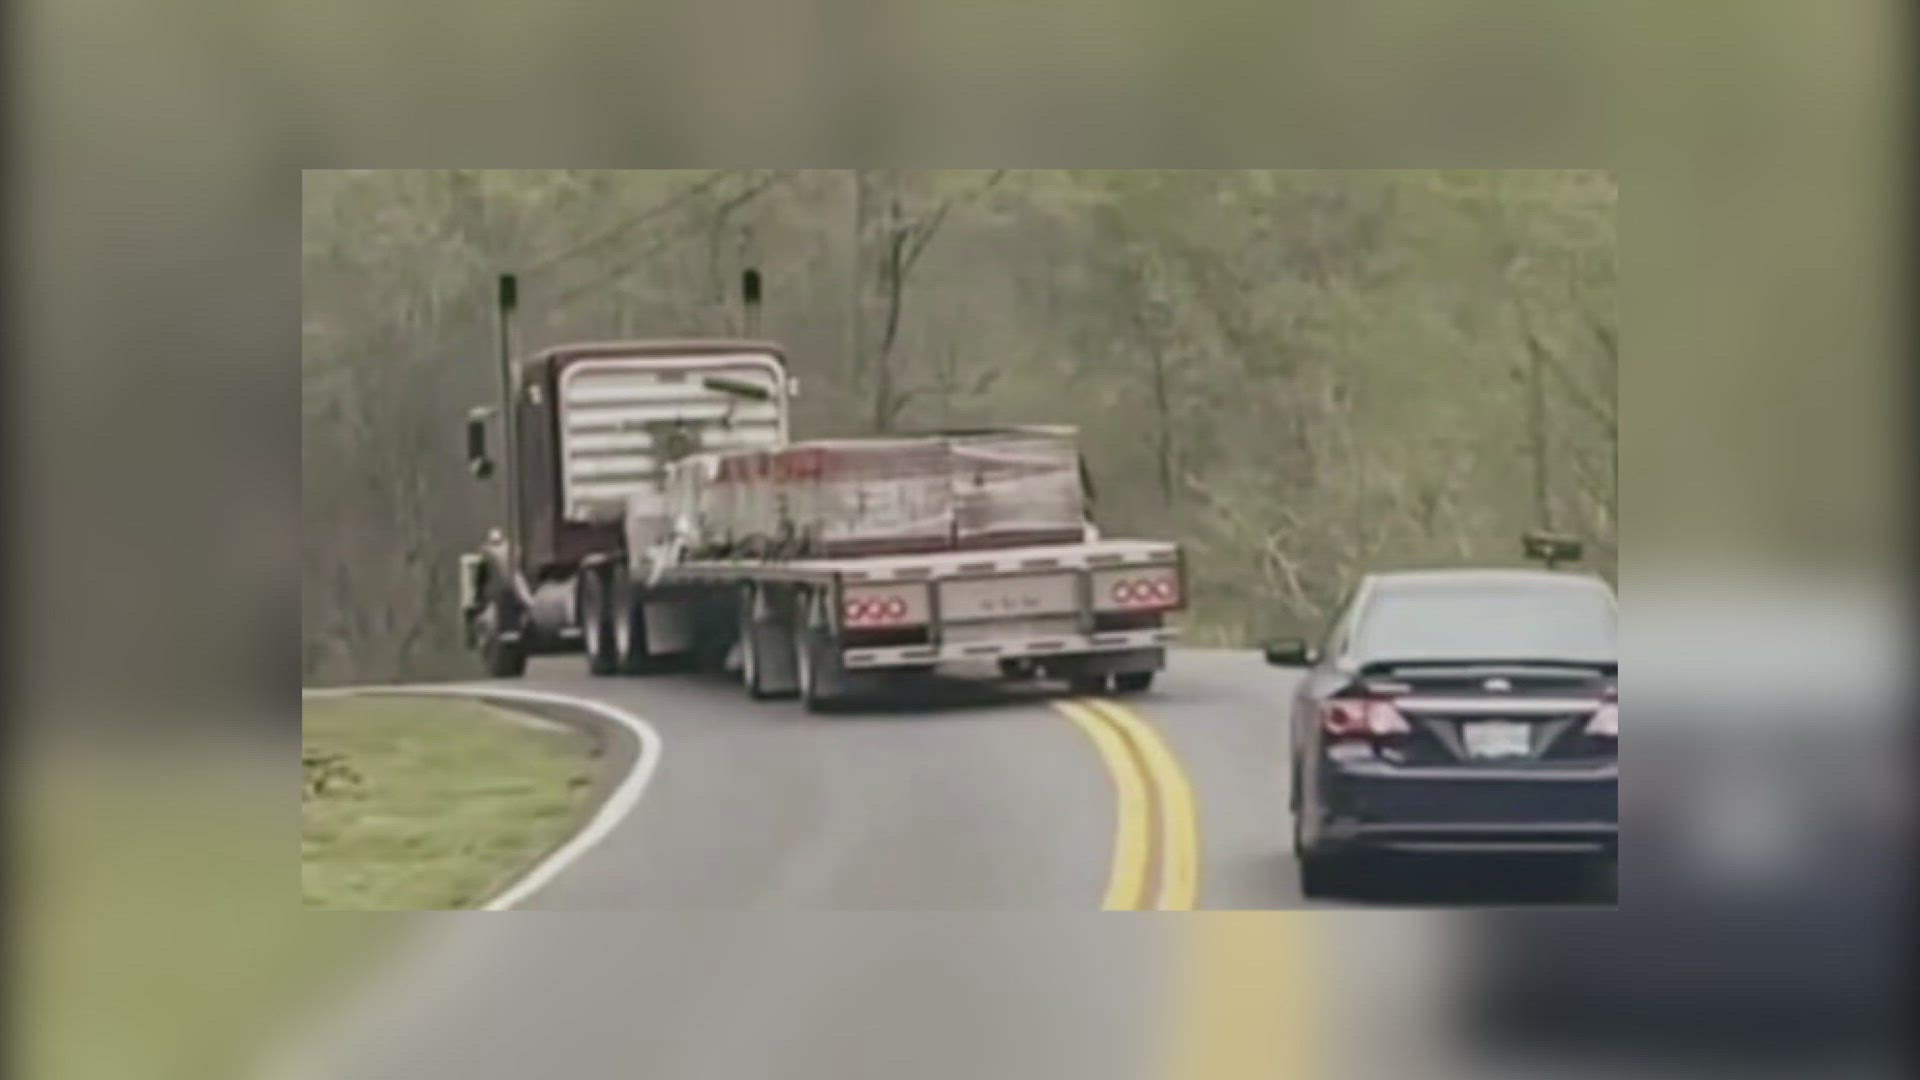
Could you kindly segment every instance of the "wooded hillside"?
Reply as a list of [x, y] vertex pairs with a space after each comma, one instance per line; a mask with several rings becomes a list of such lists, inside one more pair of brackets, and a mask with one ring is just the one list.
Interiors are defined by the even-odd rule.
[[519, 272], [525, 347], [579, 339], [744, 333], [736, 283], [746, 265], [762, 271], [765, 299], [759, 334], [783, 342], [804, 390], [794, 409], [799, 437], [1017, 421], [1067, 422], [1081, 426], [1107, 533], [1179, 538], [1188, 547], [1193, 593], [1186, 634], [1194, 643], [1249, 644], [1276, 632], [1316, 632], [1342, 590], [1366, 567], [1520, 561], [1519, 534], [1536, 523], [1530, 371], [1540, 372], [1550, 524], [1585, 540], [1591, 566], [1612, 576], [1615, 554], [1617, 181], [1601, 172], [688, 171], [660, 172], [439, 170], [307, 173], [303, 214], [303, 668], [307, 681], [418, 679], [473, 673], [458, 645], [454, 559], [503, 517], [499, 481], [478, 485], [465, 472], [459, 425], [468, 408], [498, 396], [489, 300], [495, 272]]

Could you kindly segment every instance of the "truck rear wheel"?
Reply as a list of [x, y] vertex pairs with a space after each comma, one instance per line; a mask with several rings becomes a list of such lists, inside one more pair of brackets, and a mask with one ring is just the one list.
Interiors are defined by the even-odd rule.
[[587, 567], [582, 570], [578, 585], [579, 595], [578, 604], [580, 625], [587, 666], [591, 674], [601, 676], [616, 674], [620, 665], [615, 649], [612, 605], [609, 595], [609, 575], [601, 567]]
[[1113, 676], [1115, 693], [1126, 694], [1140, 693], [1150, 689], [1157, 672], [1150, 671], [1121, 672]]

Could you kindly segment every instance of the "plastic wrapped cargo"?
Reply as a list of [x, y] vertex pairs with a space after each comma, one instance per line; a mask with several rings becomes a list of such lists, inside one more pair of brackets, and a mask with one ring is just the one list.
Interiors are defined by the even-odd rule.
[[1080, 540], [1085, 518], [1076, 445], [1072, 429], [1011, 429], [923, 436], [809, 441], [774, 450], [749, 450], [696, 454], [668, 467], [667, 504], [680, 549], [706, 557], [790, 557], [900, 553]]
[[960, 547], [978, 547], [1069, 542], [1081, 540], [1087, 516], [1075, 430], [1068, 428], [1035, 428], [956, 434], [951, 438], [952, 476], [955, 494], [955, 542]]
[[946, 442], [936, 438], [814, 440], [771, 451], [741, 451], [694, 455], [670, 467], [668, 478], [669, 503], [682, 549], [710, 556], [784, 557], [940, 550], [951, 545], [954, 527]]
[[954, 529], [954, 508], [945, 439], [919, 438], [845, 440], [804, 444], [781, 453], [790, 457], [792, 481], [783, 489], [776, 478], [775, 499], [791, 490], [791, 503], [784, 508], [795, 521], [808, 549], [825, 555], [936, 550], [951, 546]]

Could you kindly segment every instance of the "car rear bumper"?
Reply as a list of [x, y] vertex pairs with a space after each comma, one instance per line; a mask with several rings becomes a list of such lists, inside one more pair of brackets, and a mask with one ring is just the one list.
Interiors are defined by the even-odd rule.
[[1324, 841], [1330, 845], [1434, 853], [1605, 854], [1616, 850], [1618, 837], [1617, 766], [1573, 770], [1452, 768], [1398, 768], [1381, 762], [1329, 763], [1323, 777]]

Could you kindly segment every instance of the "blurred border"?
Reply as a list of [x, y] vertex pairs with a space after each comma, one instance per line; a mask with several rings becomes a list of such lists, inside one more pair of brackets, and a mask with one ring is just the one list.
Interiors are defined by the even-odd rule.
[[[1630, 644], [1644, 603], [1740, 567], [1752, 593], [1783, 597], [1830, 586], [1904, 609], [1907, 529], [1904, 356], [1912, 291], [1893, 244], [1906, 234], [1906, 9], [1886, 1], [1710, 7], [1400, 3], [1279, 15], [1271, 6], [1129, 2], [857, 10], [844, 5], [470, 5], [442, 16], [385, 5], [88, 5], [29, 0], [13, 16], [9, 228], [13, 414], [20, 422], [13, 659], [27, 771], [62, 797], [22, 784], [14, 802], [36, 837], [76, 825], [23, 874], [22, 940], [49, 941], [36, 921], [75, 905], [56, 885], [105, 890], [91, 917], [133, 941], [163, 944], [201, 965], [245, 947], [216, 919], [188, 932], [175, 916], [198, 905], [272, 905], [284, 855], [284, 838], [243, 828], [291, 811], [295, 652], [298, 459], [292, 442], [299, 287], [292, 249], [300, 167], [388, 164], [608, 164], [815, 161], [917, 164], [1618, 165], [1624, 182], [1628, 312], [1623, 587]], [[165, 1063], [183, 1024], [119, 1023], [152, 1005], [101, 994], [125, 959], [76, 953], [29, 962], [23, 1045], [48, 1054], [79, 1029], [136, 1061]], [[1678, 730], [1715, 756], [1792, 763], [1720, 682]], [[1912, 699], [1901, 684], [1866, 708], [1841, 708], [1856, 734], [1842, 780], [1896, 729]], [[1652, 800], [1692, 790], [1685, 770], [1661, 771], [1668, 744], [1651, 732], [1628, 737], [1631, 782]], [[67, 871], [140, 844], [220, 849], [235, 857], [212, 865], [136, 859], [108, 882]], [[1721, 637], [1686, 639], [1627, 680], [1698, 673]], [[1826, 628], [1786, 617], [1787, 653], [1809, 684], [1825, 678], [1800, 656]], [[1328, 991], [1362, 993], [1382, 972], [1348, 966], [1318, 973]], [[1812, 791], [1806, 772], [1755, 767], [1779, 797]], [[1787, 904], [1779, 925], [1818, 932], [1821, 912]], [[169, 1005], [217, 1014], [232, 1003], [184, 990]], [[1628, 830], [1626, 909], [1635, 909], [1638, 834]], [[1716, 893], [1724, 917], [1756, 892]], [[166, 809], [183, 792], [203, 799], [192, 813]], [[261, 1022], [234, 1014], [234, 1038]], [[177, 907], [142, 902], [169, 889]]]

